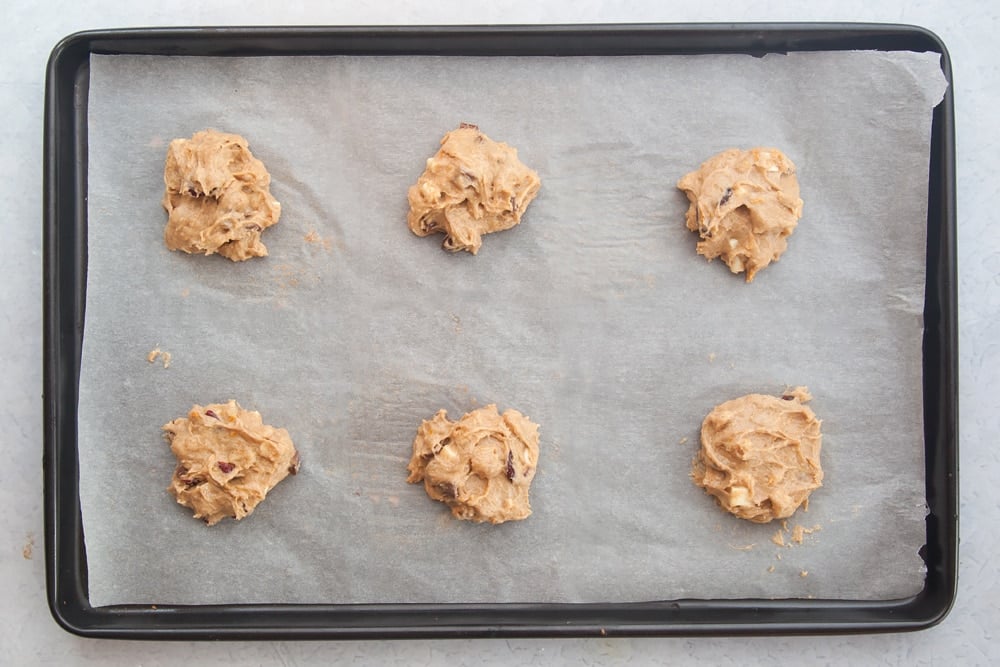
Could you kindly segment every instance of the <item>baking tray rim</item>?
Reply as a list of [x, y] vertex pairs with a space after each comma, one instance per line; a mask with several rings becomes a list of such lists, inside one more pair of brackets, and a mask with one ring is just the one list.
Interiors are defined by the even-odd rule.
[[[146, 639], [362, 639], [452, 637], [637, 636], [854, 633], [921, 630], [940, 623], [954, 605], [958, 563], [957, 298], [954, 108], [950, 57], [941, 39], [927, 29], [910, 25], [858, 23], [698, 23], [690, 24], [627, 24], [463, 26], [211, 27], [145, 28], [84, 31], [66, 37], [53, 48], [46, 70], [43, 197], [43, 395], [46, 588], [50, 610], [57, 623], [71, 633], [91, 637]], [[856, 49], [929, 51], [939, 53], [948, 89], [934, 112], [929, 180], [927, 262], [923, 348], [927, 522], [927, 541], [922, 553], [928, 568], [923, 591], [907, 599], [879, 601], [780, 599], [680, 600], [633, 603], [365, 604], [118, 605], [94, 608], [88, 603], [86, 558], [79, 501], [76, 417], [86, 287], [87, 99], [90, 54], [249, 56], [256, 55], [607, 55], [738, 53], [757, 55], [795, 51]]]

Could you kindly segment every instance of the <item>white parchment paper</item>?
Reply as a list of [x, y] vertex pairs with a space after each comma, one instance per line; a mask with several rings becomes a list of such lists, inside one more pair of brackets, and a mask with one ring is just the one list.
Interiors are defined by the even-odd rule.
[[[930, 116], [946, 85], [935, 54], [840, 52], [783, 55], [583, 58], [348, 57], [228, 58], [92, 56], [89, 107], [89, 258], [79, 426], [80, 482], [92, 604], [112, 603], [633, 601], [681, 598], [794, 597], [888, 599], [915, 594], [923, 586], [924, 500], [921, 348]], [[823, 423], [825, 484], [787, 525], [821, 526], [800, 545], [780, 548], [769, 540], [780, 526], [751, 524], [726, 515], [687, 478], [702, 419], [715, 404], [749, 392], [779, 393], [788, 385], [807, 385]], [[529, 520], [494, 526], [458, 522], [404, 477], [418, 423], [443, 406], [452, 417], [489, 402], [519, 409], [541, 425], [541, 457]], [[270, 257], [242, 262], [168, 252], [163, 244], [162, 171], [167, 142], [207, 127], [243, 134], [271, 172], [282, 221], [264, 234]], [[696, 236], [684, 228], [686, 201], [675, 180], [721, 149], [777, 145], [797, 163], [805, 213], [784, 257], [749, 284], [695, 254]], [[192, 406], [234, 398], [290, 432], [304, 459], [301, 474], [280, 484], [248, 519], [207, 528], [165, 492], [175, 462], [159, 428]], [[516, 147], [544, 184], [519, 228], [487, 237], [479, 256], [445, 253], [438, 238], [419, 239], [406, 229], [406, 193], [445, 133], [464, 120]], [[170, 369], [145, 361], [155, 346], [173, 354]]]

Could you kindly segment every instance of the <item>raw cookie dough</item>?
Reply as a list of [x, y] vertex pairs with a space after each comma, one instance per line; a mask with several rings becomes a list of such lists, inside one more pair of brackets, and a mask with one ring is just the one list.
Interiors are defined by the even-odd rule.
[[455, 518], [498, 524], [510, 520], [520, 520], [530, 516], [529, 487], [535, 474], [539, 454], [538, 443], [538, 426], [516, 410], [507, 410], [501, 416], [492, 404], [465, 414], [458, 422], [449, 421], [445, 410], [440, 410], [432, 419], [423, 421], [413, 443], [413, 452], [409, 467], [408, 483], [424, 482], [425, 490], [431, 498], [448, 504]]
[[807, 507], [810, 493], [822, 485], [823, 473], [820, 464], [821, 434], [820, 421], [805, 403], [812, 398], [805, 387], [797, 387], [780, 397], [752, 394], [728, 401], [714, 408], [704, 420], [701, 432], [701, 449], [694, 461], [691, 475], [694, 483], [716, 498], [722, 508], [741, 518], [760, 523], [790, 517], [800, 505]]
[[206, 130], [194, 134], [191, 139], [176, 139], [171, 142], [167, 154], [164, 172], [165, 190], [162, 204], [170, 216], [164, 233], [165, 244], [170, 250], [209, 255], [217, 253], [234, 261], [268, 255], [267, 249], [261, 241], [261, 231], [279, 221], [280, 205], [269, 192], [270, 176], [261, 161], [253, 157], [244, 138], [238, 135]]
[[473, 124], [462, 123], [459, 128], [446, 134], [436, 155], [429, 159], [424, 172], [408, 192], [409, 205], [408, 226], [419, 237], [442, 231], [446, 235], [442, 247], [453, 252], [464, 250], [476, 254], [482, 244], [482, 235], [511, 228], [519, 223], [524, 212], [540, 190], [540, 181], [537, 173], [525, 166], [517, 157], [517, 150], [505, 144], [492, 141]]
[[729, 149], [705, 161], [699, 169], [686, 175], [678, 181], [677, 187], [685, 192], [691, 204], [685, 216], [688, 230], [698, 231], [702, 240], [697, 244], [697, 252], [710, 260], [720, 256], [734, 274], [746, 271], [746, 282], [751, 282], [758, 271], [779, 258], [787, 247], [787, 237], [793, 232], [802, 213], [803, 203], [799, 196], [799, 187], [793, 162], [776, 148], [755, 148], [748, 151]]
[[194, 510], [194, 517], [202, 519], [210, 526], [227, 516], [238, 520], [250, 514], [267, 493], [289, 474], [297, 474], [299, 467], [299, 457], [286, 430], [263, 424], [260, 413], [242, 409], [234, 399], [225, 404], [194, 405], [186, 418], [178, 418], [162, 427], [178, 461], [169, 490], [179, 503]]

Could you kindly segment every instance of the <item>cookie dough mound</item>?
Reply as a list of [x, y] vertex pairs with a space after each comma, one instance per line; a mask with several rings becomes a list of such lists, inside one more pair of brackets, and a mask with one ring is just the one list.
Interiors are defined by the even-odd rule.
[[694, 461], [691, 475], [694, 483], [716, 498], [722, 508], [741, 518], [760, 523], [790, 517], [800, 505], [807, 507], [810, 493], [822, 485], [823, 473], [820, 464], [821, 435], [820, 422], [810, 408], [803, 404], [812, 399], [805, 387], [798, 387], [780, 397], [752, 394], [728, 401], [714, 408], [704, 420], [701, 432], [701, 449]]
[[425, 491], [433, 499], [446, 503], [455, 518], [497, 524], [512, 520], [520, 520], [530, 516], [529, 487], [535, 474], [538, 460], [538, 426], [516, 410], [507, 410], [501, 416], [494, 404], [466, 413], [458, 422], [449, 421], [445, 410], [440, 410], [432, 419], [423, 421], [413, 443], [413, 454], [408, 466], [410, 483], [424, 482]]
[[720, 256], [734, 274], [746, 271], [746, 282], [751, 282], [758, 271], [779, 258], [787, 247], [787, 237], [793, 232], [802, 213], [803, 203], [799, 196], [799, 187], [793, 162], [776, 148], [755, 148], [748, 151], [736, 149], [726, 150], [703, 163], [699, 169], [686, 175], [678, 181], [677, 187], [685, 192], [690, 202], [686, 217], [686, 228], [699, 233], [701, 240], [697, 245], [697, 252], [710, 260]]
[[517, 157], [517, 150], [505, 144], [492, 141], [474, 125], [463, 123], [459, 128], [446, 134], [436, 155], [429, 159], [424, 172], [408, 192], [409, 205], [408, 226], [419, 237], [442, 231], [445, 235], [443, 248], [453, 252], [465, 250], [475, 255], [482, 246], [482, 235], [508, 229], [518, 224], [528, 206], [538, 193], [541, 184], [537, 173], [525, 166]]
[[263, 424], [260, 413], [242, 409], [234, 399], [225, 404], [194, 405], [186, 418], [179, 418], [162, 427], [178, 461], [169, 490], [180, 504], [194, 510], [194, 517], [202, 519], [210, 526], [227, 516], [238, 520], [250, 514], [272, 489], [289, 474], [297, 474], [299, 467], [299, 457], [286, 430]]
[[206, 130], [194, 134], [191, 139], [174, 139], [169, 146], [164, 171], [165, 191], [162, 204], [170, 216], [163, 236], [168, 249], [207, 255], [217, 253], [235, 262], [267, 255], [267, 249], [261, 241], [261, 231], [277, 222], [280, 215], [280, 205], [269, 192], [270, 176], [261, 161], [253, 157], [244, 138], [238, 135]]

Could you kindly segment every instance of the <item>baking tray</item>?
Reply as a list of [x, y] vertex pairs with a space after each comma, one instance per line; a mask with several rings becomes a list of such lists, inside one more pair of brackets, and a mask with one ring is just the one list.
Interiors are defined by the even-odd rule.
[[142, 639], [333, 639], [510, 636], [639, 636], [907, 631], [927, 628], [943, 620], [954, 600], [957, 572], [957, 300], [954, 113], [951, 85], [934, 111], [930, 158], [923, 352], [923, 389], [927, 514], [925, 547], [920, 551], [928, 569], [923, 590], [910, 598], [884, 601], [800, 599], [676, 600], [637, 603], [427, 604], [338, 604], [118, 605], [94, 608], [89, 602], [87, 561], [79, 501], [77, 411], [86, 297], [87, 251], [87, 109], [90, 54], [231, 56], [364, 55], [570, 56], [727, 53], [756, 55], [799, 51], [900, 50], [939, 53], [944, 76], [951, 83], [950, 59], [942, 41], [924, 28], [900, 25], [818, 23], [814, 24], [701, 24], [653, 25], [269, 28], [185, 28], [90, 31], [69, 36], [54, 48], [47, 68], [44, 147], [44, 479], [47, 593], [52, 614], [64, 629], [83, 636]]

